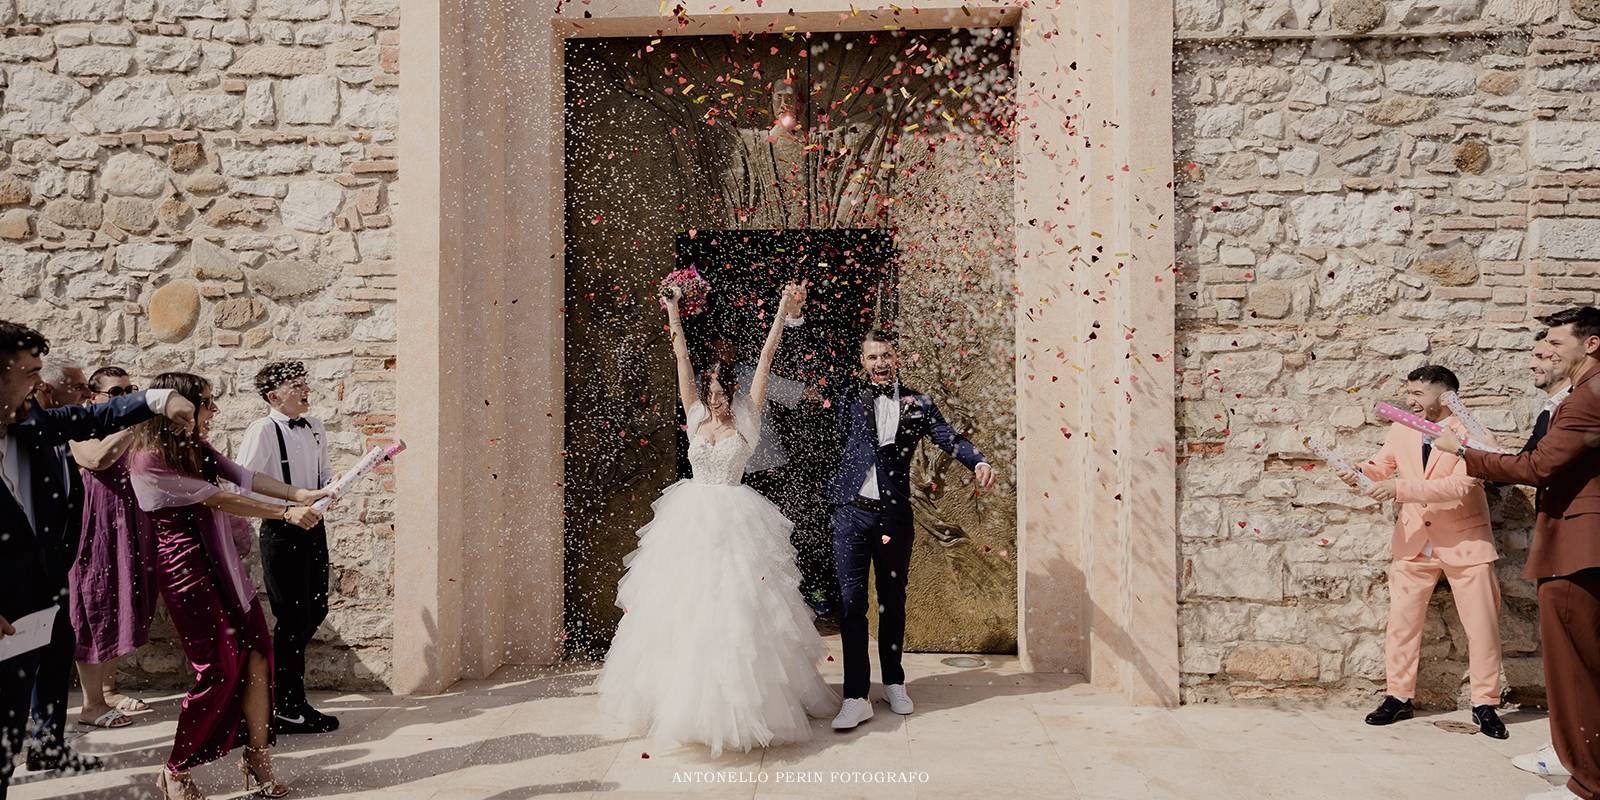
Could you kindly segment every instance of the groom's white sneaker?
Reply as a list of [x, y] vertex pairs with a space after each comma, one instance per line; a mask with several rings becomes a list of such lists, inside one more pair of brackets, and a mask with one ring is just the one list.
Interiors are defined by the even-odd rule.
[[908, 694], [904, 684], [884, 685], [884, 696], [891, 710], [896, 714], [905, 715], [912, 714], [914, 709], [913, 703]]
[[843, 701], [842, 707], [832, 723], [832, 729], [837, 730], [849, 730], [870, 719], [874, 714], [871, 704], [868, 700], [861, 698], [848, 698]]

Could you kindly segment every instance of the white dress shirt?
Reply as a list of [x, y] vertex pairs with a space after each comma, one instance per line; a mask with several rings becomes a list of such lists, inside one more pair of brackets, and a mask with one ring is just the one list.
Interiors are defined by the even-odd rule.
[[[892, 396], [875, 395], [874, 405], [879, 448], [894, 443], [897, 434], [900, 418], [900, 386], [896, 383]], [[875, 500], [880, 499], [876, 462], [874, 458], [873, 466], [867, 471], [867, 475], [859, 492], [860, 496]]]
[[[333, 480], [327, 452], [327, 437], [323, 423], [314, 417], [304, 416], [309, 425], [291, 427], [289, 417], [274, 409], [267, 416], [252, 422], [243, 435], [237, 462], [250, 471], [262, 473], [299, 488], [321, 489]], [[280, 430], [288, 457], [290, 475], [287, 480], [283, 474], [278, 437]], [[250, 493], [250, 497], [271, 502], [283, 502], [263, 495]]]
[[1555, 410], [1570, 394], [1572, 390], [1572, 386], [1570, 384], [1567, 388], [1556, 394], [1549, 397], [1542, 407], [1541, 412], [1548, 412], [1551, 416], [1552, 423]]
[[[22, 508], [32, 527], [37, 530], [31, 485], [31, 463], [25, 457], [17, 437], [9, 434], [9, 426], [0, 426], [0, 481]], [[146, 406], [158, 416], [164, 414], [167, 401], [174, 389], [152, 389], [145, 392]]]
[[[902, 406], [900, 391], [900, 385], [896, 382], [892, 396], [875, 395], [874, 405], [879, 449], [892, 444], [897, 436]], [[877, 475], [876, 458], [872, 466], [869, 470], [858, 494], [863, 497], [875, 500], [881, 499]], [[988, 462], [981, 462], [976, 466], [982, 466]]]

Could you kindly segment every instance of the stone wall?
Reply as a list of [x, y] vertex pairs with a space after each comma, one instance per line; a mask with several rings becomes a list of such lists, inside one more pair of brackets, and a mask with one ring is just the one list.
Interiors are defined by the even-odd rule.
[[[314, 413], [327, 420], [335, 469], [347, 467], [375, 443], [392, 440], [395, 420], [394, 236], [390, 227], [396, 173], [398, 0], [0, 0], [0, 317], [35, 325], [53, 340], [55, 355], [92, 367], [121, 364], [144, 382], [161, 370], [193, 370], [215, 381], [221, 408], [212, 439], [231, 453], [244, 426], [265, 410], [250, 379], [267, 359], [302, 358], [312, 369]], [[312, 648], [308, 668], [314, 686], [381, 686], [390, 672], [392, 528], [388, 496], [380, 481], [370, 481], [330, 517], [333, 610]], [[125, 673], [167, 683], [186, 681], [186, 669], [163, 613], [153, 644], [124, 662]]]
[[[1186, 701], [1295, 700], [1365, 703], [1382, 690], [1391, 510], [1349, 491], [1305, 452], [1302, 437], [1317, 434], [1356, 458], [1377, 450], [1385, 428], [1371, 413], [1375, 402], [1399, 398], [1405, 372], [1425, 362], [1445, 364], [1463, 378], [1463, 396], [1497, 432], [1520, 445], [1541, 400], [1525, 370], [1535, 315], [1571, 304], [1594, 304], [1600, 279], [1600, 4], [1583, 0], [1178, 0], [1175, 127], [1179, 173], [1180, 525], [1182, 681]], [[1494, 499], [1508, 687], [1514, 700], [1542, 699], [1533, 586], [1519, 577], [1530, 537], [1530, 494], [1513, 488]], [[1463, 702], [1466, 641], [1445, 589], [1439, 590], [1427, 623], [1419, 697], [1426, 704], [1451, 707]]]

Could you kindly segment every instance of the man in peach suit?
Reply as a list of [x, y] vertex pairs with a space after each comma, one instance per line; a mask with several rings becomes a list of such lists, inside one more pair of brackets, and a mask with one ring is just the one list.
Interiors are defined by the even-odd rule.
[[[1493, 542], [1488, 505], [1481, 481], [1468, 475], [1466, 463], [1456, 456], [1433, 449], [1431, 441], [1419, 432], [1394, 423], [1380, 453], [1362, 467], [1366, 475], [1377, 482], [1366, 493], [1380, 502], [1393, 501], [1400, 505], [1392, 543], [1393, 557], [1389, 570], [1390, 608], [1386, 642], [1387, 695], [1378, 709], [1366, 717], [1367, 724], [1386, 725], [1412, 716], [1423, 628], [1429, 601], [1441, 575], [1449, 581], [1458, 614], [1467, 634], [1474, 720], [1483, 734], [1502, 740], [1509, 734], [1494, 709], [1500, 704], [1501, 646], [1498, 623], [1501, 597], [1493, 564], [1499, 558]], [[1440, 399], [1445, 392], [1459, 390], [1459, 381], [1451, 371], [1441, 366], [1424, 366], [1407, 375], [1407, 402], [1413, 412], [1453, 430], [1461, 428]], [[1357, 478], [1345, 473], [1344, 479], [1353, 485]]]

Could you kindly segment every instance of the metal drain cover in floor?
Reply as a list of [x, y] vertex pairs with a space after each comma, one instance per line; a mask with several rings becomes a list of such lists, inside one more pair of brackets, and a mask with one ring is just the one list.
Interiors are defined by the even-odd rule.
[[954, 656], [941, 659], [941, 663], [950, 666], [960, 668], [974, 668], [986, 666], [986, 661], [980, 658], [976, 658], [967, 656]]

